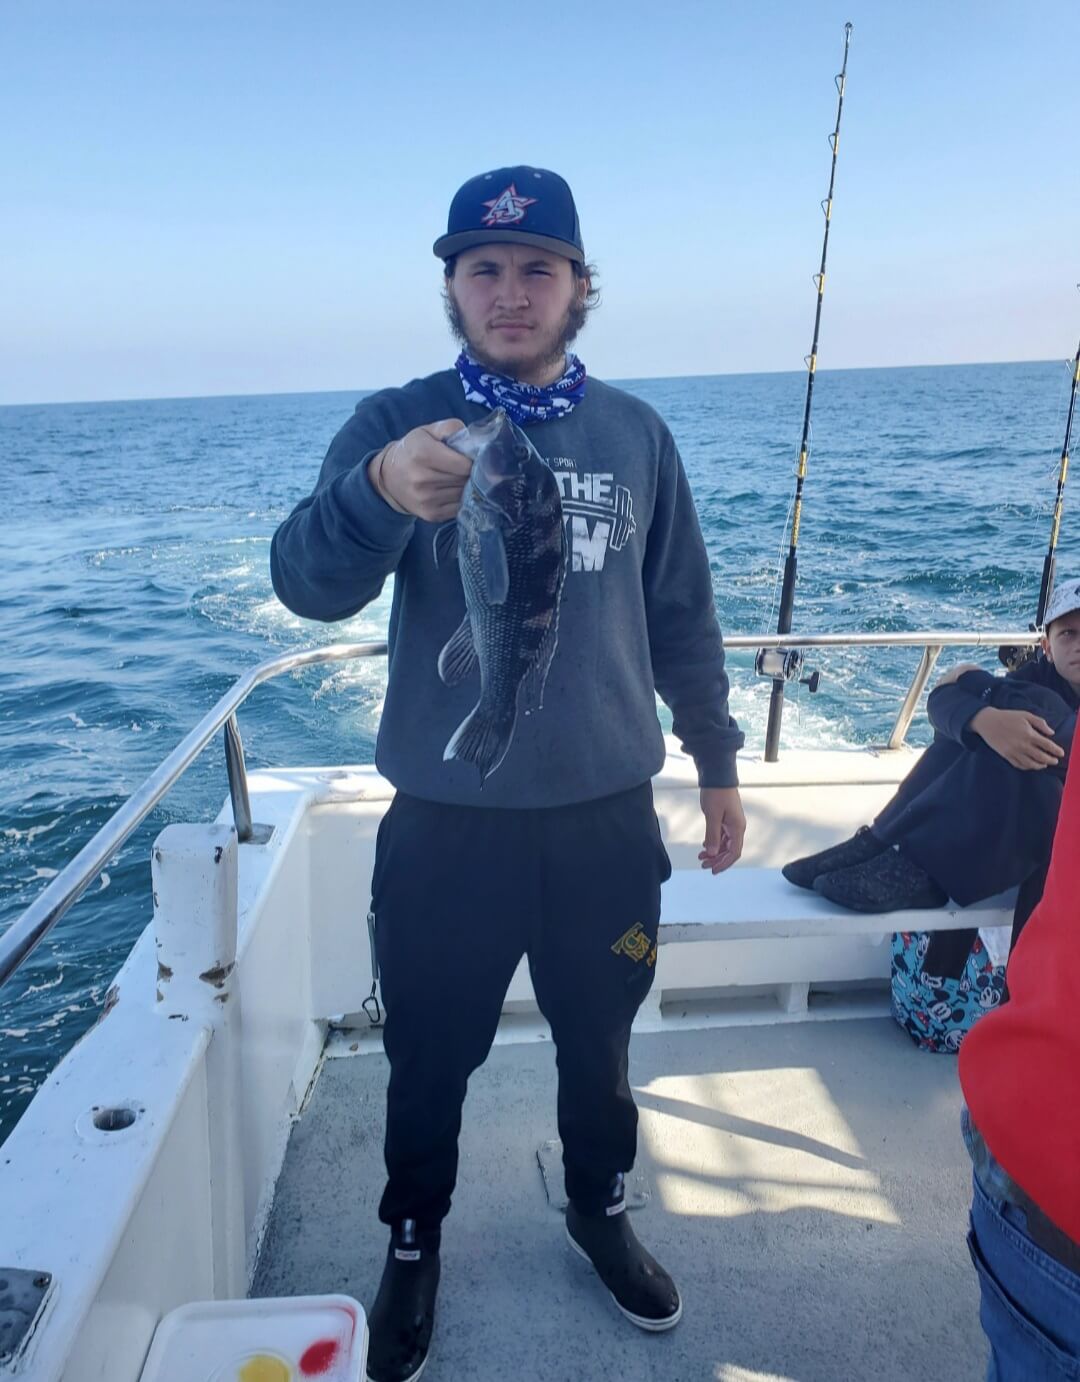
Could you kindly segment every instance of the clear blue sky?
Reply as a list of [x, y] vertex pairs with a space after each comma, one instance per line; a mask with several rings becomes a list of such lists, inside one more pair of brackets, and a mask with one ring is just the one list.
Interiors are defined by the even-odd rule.
[[624, 0], [549, 6], [221, 0], [4, 0], [0, 13], [0, 403], [374, 387], [440, 368], [451, 360], [432, 245], [456, 185], [475, 172], [519, 160], [558, 169], [576, 189], [588, 254], [600, 265], [605, 302], [579, 345], [591, 372], [612, 378], [799, 368], [810, 341], [817, 266], [844, 20], [854, 21], [820, 357], [820, 368], [1066, 357], [1080, 326], [1080, 185], [1076, 156], [1080, 7], [985, 3], [740, 3]]

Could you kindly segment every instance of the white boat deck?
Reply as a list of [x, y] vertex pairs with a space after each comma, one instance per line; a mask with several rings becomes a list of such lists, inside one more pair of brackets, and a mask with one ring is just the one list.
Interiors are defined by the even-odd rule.
[[[837, 918], [817, 899], [769, 875], [784, 861], [842, 838], [878, 811], [915, 756], [862, 750], [787, 755], [776, 765], [744, 755], [740, 765], [749, 830], [739, 867], [715, 880], [697, 867], [701, 820], [694, 769], [672, 743], [655, 801], [676, 874], [665, 891], [666, 934], [632, 1048], [631, 1076], [642, 1112], [641, 1156], [652, 1198], [636, 1215], [642, 1237], [679, 1279], [686, 1316], [671, 1335], [643, 1336], [624, 1320], [566, 1241], [537, 1166], [536, 1149], [556, 1136], [553, 1050], [538, 1017], [525, 965], [512, 980], [496, 1049], [470, 1086], [460, 1187], [445, 1236], [445, 1274], [429, 1379], [713, 1379], [720, 1382], [981, 1382], [985, 1355], [965, 1237], [970, 1175], [960, 1135], [956, 1059], [920, 1053], [886, 1016], [890, 931], [908, 918]], [[267, 770], [251, 776], [251, 807], [263, 841], [238, 846], [228, 804], [215, 825], [169, 825], [153, 849], [154, 916], [111, 986], [101, 1020], [52, 1072], [6, 1143], [0, 1187], [0, 1266], [50, 1280], [13, 1374], [40, 1382], [136, 1382], [158, 1321], [183, 1304], [241, 1296], [346, 1292], [371, 1306], [387, 1243], [375, 1212], [381, 1189], [385, 1060], [363, 1009], [372, 981], [365, 915], [377, 827], [392, 791], [370, 766]], [[1000, 906], [970, 919], [980, 926], [1008, 920]], [[966, 923], [943, 908], [934, 924]]]
[[[428, 1382], [571, 1379], [745, 1382], [982, 1382], [987, 1352], [978, 1321], [977, 1287], [965, 1245], [971, 1174], [959, 1129], [960, 1096], [955, 1059], [920, 1052], [890, 1019], [651, 1032], [633, 1038], [631, 1078], [641, 1113], [640, 1158], [652, 1199], [633, 1215], [638, 1233], [675, 1276], [684, 1295], [685, 1318], [670, 1335], [644, 1336], [620, 1316], [588, 1268], [565, 1244], [560, 1214], [549, 1205], [535, 1155], [539, 1144], [556, 1136], [554, 1050], [539, 1028], [519, 1027], [473, 1078], [466, 1107], [459, 1186], [444, 1233], [442, 1286]], [[382, 1268], [387, 1238], [376, 1214], [381, 1185], [386, 1058], [349, 1034], [335, 1037], [288, 1148], [251, 1295], [345, 1291], [371, 1306]]]

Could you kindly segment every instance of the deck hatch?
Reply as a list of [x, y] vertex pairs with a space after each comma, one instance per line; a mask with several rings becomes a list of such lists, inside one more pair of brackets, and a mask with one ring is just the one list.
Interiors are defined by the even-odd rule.
[[4, 1366], [14, 1360], [35, 1325], [52, 1281], [52, 1275], [45, 1271], [0, 1267], [0, 1366]]

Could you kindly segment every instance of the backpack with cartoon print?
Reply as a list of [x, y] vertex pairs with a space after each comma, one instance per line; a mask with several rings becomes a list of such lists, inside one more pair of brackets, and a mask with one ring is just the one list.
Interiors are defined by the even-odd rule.
[[991, 955], [988, 945], [977, 930], [930, 933], [896, 932], [892, 940], [891, 999], [893, 1016], [919, 1048], [940, 1053], [958, 1052], [964, 1037], [981, 1015], [999, 1005], [1005, 993], [1005, 955]]

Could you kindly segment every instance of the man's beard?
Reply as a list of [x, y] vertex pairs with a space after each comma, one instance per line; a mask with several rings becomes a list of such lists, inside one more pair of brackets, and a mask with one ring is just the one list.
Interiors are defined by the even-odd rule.
[[[568, 348], [577, 337], [586, 321], [588, 309], [584, 301], [575, 297], [564, 317], [551, 348], [538, 357], [518, 360], [513, 367], [524, 368], [531, 372], [547, 369], [564, 360]], [[488, 358], [483, 351], [469, 336], [449, 282], [444, 285], [444, 305], [449, 326], [454, 336], [476, 361], [497, 373], [506, 373], [506, 365]]]

